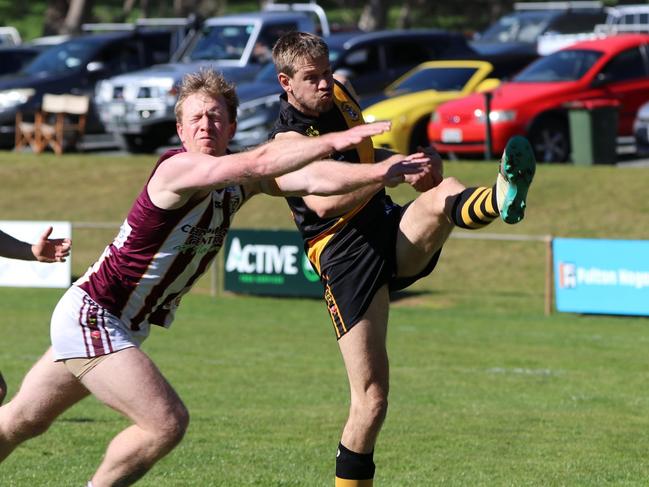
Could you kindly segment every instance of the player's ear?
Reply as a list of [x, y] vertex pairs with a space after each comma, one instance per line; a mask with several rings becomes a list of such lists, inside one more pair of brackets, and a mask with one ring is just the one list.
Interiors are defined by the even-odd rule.
[[287, 74], [280, 72], [278, 75], [278, 80], [280, 85], [284, 91], [289, 92], [291, 91], [290, 78]]
[[183, 141], [183, 128], [181, 123], [177, 122], [176, 125], [177, 133], [180, 140]]

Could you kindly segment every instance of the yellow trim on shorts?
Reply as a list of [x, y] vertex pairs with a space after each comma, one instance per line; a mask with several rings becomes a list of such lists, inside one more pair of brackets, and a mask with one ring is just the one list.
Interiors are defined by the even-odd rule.
[[337, 477], [335, 479], [335, 487], [373, 487], [373, 479], [358, 480], [344, 479]]

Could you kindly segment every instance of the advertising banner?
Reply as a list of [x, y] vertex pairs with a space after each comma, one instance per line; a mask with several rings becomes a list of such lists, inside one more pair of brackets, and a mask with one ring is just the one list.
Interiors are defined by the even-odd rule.
[[556, 306], [558, 311], [600, 314], [636, 315], [649, 316], [649, 241], [578, 239], [566, 239], [558, 238], [553, 240], [553, 260]]
[[[10, 259], [0, 257], [0, 286], [17, 287], [68, 288], [71, 283], [71, 255], [64, 263], [43, 263], [35, 261], [26, 261]], [[52, 221], [0, 221], [0, 230], [19, 240], [34, 244], [49, 226], [54, 227], [50, 238], [71, 238], [71, 222]]]
[[279, 296], [322, 297], [323, 291], [319, 279], [304, 253], [301, 237], [297, 231], [253, 230], [233, 230], [228, 233], [225, 244], [224, 267], [225, 274], [224, 283], [225, 290], [240, 293]]

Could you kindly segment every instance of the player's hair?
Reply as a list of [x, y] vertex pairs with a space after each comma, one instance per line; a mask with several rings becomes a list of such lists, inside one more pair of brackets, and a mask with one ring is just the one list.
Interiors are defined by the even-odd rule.
[[291, 77], [295, 74], [297, 65], [299, 61], [316, 59], [323, 56], [329, 57], [329, 50], [327, 45], [322, 38], [309, 33], [292, 31], [280, 37], [275, 44], [272, 51], [273, 60], [277, 72], [286, 74]]
[[202, 93], [214, 99], [222, 95], [225, 100], [230, 121], [235, 123], [237, 115], [237, 110], [239, 103], [238, 97], [236, 93], [235, 85], [226, 81], [222, 74], [211, 68], [202, 67], [198, 72], [185, 74], [179, 92], [178, 99], [175, 106], [175, 114], [177, 122], [181, 123], [182, 115], [182, 105], [186, 98], [195, 93]]

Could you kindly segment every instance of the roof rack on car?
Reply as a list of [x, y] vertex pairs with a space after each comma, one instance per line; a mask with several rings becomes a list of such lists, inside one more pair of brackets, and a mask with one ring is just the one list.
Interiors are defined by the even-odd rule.
[[310, 12], [316, 15], [319, 21], [321, 28], [321, 33], [324, 37], [330, 35], [330, 28], [326, 14], [323, 8], [313, 1], [306, 3], [275, 3], [271, 0], [265, 4], [263, 10], [268, 11], [291, 11]]
[[86, 23], [82, 24], [81, 28], [83, 32], [129, 31], [141, 28], [152, 27], [152, 28], [173, 27], [185, 27], [192, 23], [194, 19], [185, 17], [181, 18], [177, 18], [144, 18], [138, 19], [134, 22], [130, 23]]
[[518, 2], [514, 3], [514, 10], [564, 10], [587, 9], [599, 9], [603, 8], [603, 2], [596, 0], [576, 0], [574, 1], [560, 1], [538, 2]]
[[118, 31], [127, 31], [134, 30], [135, 28], [134, 24], [130, 23], [82, 23], [81, 28], [82, 32], [88, 32], [86, 33], [95, 32]]

